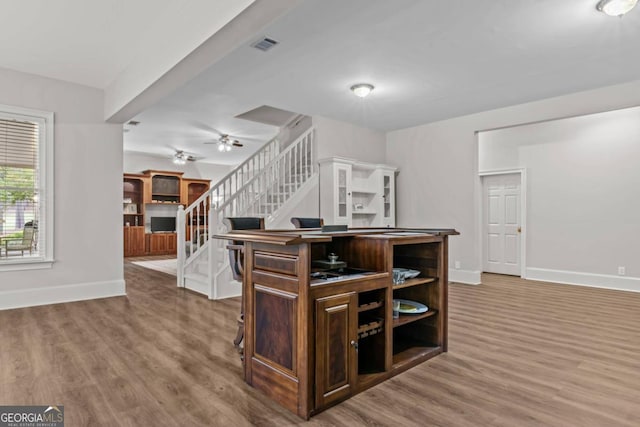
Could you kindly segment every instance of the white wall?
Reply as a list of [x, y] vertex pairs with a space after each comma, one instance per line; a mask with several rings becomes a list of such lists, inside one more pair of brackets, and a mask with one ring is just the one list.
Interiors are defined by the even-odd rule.
[[451, 270], [451, 279], [471, 283], [479, 283], [481, 267], [481, 239], [479, 218], [481, 189], [478, 169], [476, 131], [485, 130], [593, 113], [640, 105], [640, 80], [630, 83], [597, 89], [485, 112], [391, 132], [387, 136], [386, 156], [387, 162], [398, 166], [400, 170], [397, 183], [397, 221], [399, 226], [455, 227], [462, 235], [450, 238], [450, 265], [457, 259], [461, 262], [461, 270]]
[[103, 117], [103, 96], [100, 90], [0, 68], [0, 103], [10, 105], [54, 112], [55, 133], [54, 138], [55, 212], [54, 229], [55, 237], [54, 254], [55, 262], [51, 269], [24, 271], [0, 272], [0, 309], [124, 294], [123, 265], [123, 246], [121, 224], [122, 129], [120, 125], [105, 124]]
[[156, 170], [184, 172], [183, 177], [187, 178], [202, 179], [210, 179], [213, 186], [216, 183], [231, 171], [234, 167], [226, 165], [221, 165], [198, 162], [188, 162], [184, 165], [175, 165], [170, 158], [164, 158], [136, 152], [125, 152], [123, 158], [123, 168], [125, 173], [141, 173], [145, 170]]
[[640, 186], [640, 107], [479, 133], [479, 169], [483, 171], [525, 168], [527, 172], [527, 237], [527, 269], [546, 269], [617, 276], [618, 266], [626, 267], [626, 276], [640, 277], [640, 265], [637, 261], [640, 255], [640, 200], [636, 195]]
[[381, 132], [357, 126], [352, 124], [331, 119], [319, 116], [314, 116], [312, 120], [316, 130], [317, 158], [320, 159], [336, 156], [349, 158], [359, 160], [364, 162], [381, 163], [385, 163], [385, 134]]

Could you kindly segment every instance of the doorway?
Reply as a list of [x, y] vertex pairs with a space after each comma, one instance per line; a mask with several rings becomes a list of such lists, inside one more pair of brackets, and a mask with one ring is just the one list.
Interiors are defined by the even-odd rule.
[[509, 172], [491, 173], [483, 174], [482, 178], [483, 196], [483, 222], [482, 227], [483, 239], [483, 271], [487, 272], [524, 277], [524, 237], [523, 233], [524, 215], [524, 171], [511, 171]]

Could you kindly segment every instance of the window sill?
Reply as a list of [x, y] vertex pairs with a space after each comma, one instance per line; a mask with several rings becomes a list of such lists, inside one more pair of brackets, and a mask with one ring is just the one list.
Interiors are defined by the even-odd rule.
[[46, 260], [42, 258], [14, 259], [0, 258], [0, 272], [9, 271], [35, 270], [42, 269], [48, 269], [52, 268], [54, 260]]

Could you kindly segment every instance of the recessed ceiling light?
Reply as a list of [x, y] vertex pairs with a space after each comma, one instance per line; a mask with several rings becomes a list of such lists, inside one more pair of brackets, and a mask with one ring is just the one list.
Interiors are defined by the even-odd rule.
[[359, 83], [361, 84], [356, 84], [350, 87], [351, 91], [357, 96], [363, 98], [367, 96], [373, 91], [374, 87], [373, 85], [366, 83]]
[[598, 10], [610, 16], [621, 16], [632, 10], [636, 5], [638, 0], [600, 0], [596, 6], [597, 10]]

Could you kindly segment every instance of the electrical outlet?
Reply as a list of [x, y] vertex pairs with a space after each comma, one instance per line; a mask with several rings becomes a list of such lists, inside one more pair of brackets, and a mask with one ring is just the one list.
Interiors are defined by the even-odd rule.
[[459, 260], [458, 262], [457, 259], [454, 264], [455, 268], [455, 269], [459, 269], [461, 268], [461, 264]]
[[623, 276], [626, 274], [626, 270], [624, 266], [619, 266], [618, 269], [618, 275]]

